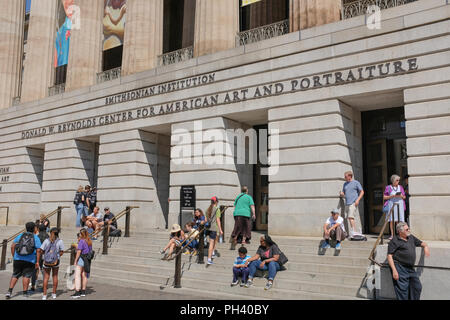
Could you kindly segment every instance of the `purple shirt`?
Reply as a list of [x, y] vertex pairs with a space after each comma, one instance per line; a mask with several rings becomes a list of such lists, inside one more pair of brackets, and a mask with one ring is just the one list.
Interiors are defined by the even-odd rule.
[[87, 254], [92, 250], [92, 246], [88, 246], [87, 242], [85, 240], [81, 239], [78, 244], [77, 250], [81, 250], [81, 254]]
[[[384, 194], [386, 196], [390, 196], [393, 189], [392, 185], [387, 185], [389, 186], [386, 186]], [[400, 189], [400, 191], [403, 196], [406, 196], [405, 193], [404, 189], [403, 189], [402, 185], [399, 184], [398, 186]], [[406, 209], [406, 204], [404, 199], [403, 201], [403, 207], [405, 211]], [[384, 206], [386, 206], [390, 200], [386, 200], [384, 203]]]

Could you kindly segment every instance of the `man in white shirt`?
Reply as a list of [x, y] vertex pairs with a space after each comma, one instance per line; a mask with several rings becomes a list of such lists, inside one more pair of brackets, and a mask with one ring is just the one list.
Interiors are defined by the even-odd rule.
[[322, 249], [326, 249], [330, 248], [329, 239], [338, 241], [335, 247], [336, 251], [341, 249], [341, 243], [347, 236], [344, 224], [342, 223], [344, 222], [343, 218], [339, 216], [340, 211], [334, 208], [331, 212], [331, 216], [327, 219], [324, 225], [324, 234], [323, 236], [325, 241], [322, 245]]

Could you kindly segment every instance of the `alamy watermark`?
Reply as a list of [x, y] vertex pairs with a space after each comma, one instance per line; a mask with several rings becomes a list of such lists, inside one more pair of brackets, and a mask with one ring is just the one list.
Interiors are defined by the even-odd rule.
[[372, 5], [367, 7], [367, 15], [366, 24], [368, 29], [373, 30], [377, 30], [381, 29], [381, 8], [376, 5]]
[[204, 129], [203, 121], [195, 121], [192, 130], [181, 128], [175, 129], [172, 133], [172, 149], [171, 154], [172, 162], [176, 165], [205, 165], [209, 166], [220, 165], [249, 165], [260, 164], [268, 167], [263, 167], [261, 171], [261, 175], [274, 175], [278, 173], [279, 167], [279, 129], [257, 129], [252, 128], [245, 130], [240, 128], [236, 129]]

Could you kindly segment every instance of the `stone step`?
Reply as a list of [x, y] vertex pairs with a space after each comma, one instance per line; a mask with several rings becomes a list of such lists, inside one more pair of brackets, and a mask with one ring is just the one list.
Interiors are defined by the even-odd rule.
[[[156, 266], [151, 260], [138, 261], [129, 259], [120, 259], [119, 257], [109, 256], [102, 256], [94, 261], [95, 266], [110, 268], [118, 270], [127, 270], [137, 272], [156, 274], [172, 276], [175, 272], [173, 263], [169, 263]], [[343, 274], [332, 278], [327, 274], [296, 271], [289, 270], [289, 272], [284, 271], [277, 274], [277, 279], [294, 280], [303, 280], [307, 281], [338, 284], [353, 286], [355, 285], [359, 286], [363, 275], [359, 276]], [[202, 265], [194, 266], [195, 262], [191, 263], [193, 264], [185, 263], [183, 268], [193, 274], [200, 276], [210, 273], [214, 277], [225, 277], [224, 281], [230, 280], [232, 275], [232, 265], [229, 265], [228, 268], [220, 268], [220, 272], [217, 272], [218, 268], [212, 267], [206, 267], [206, 265]]]
[[[262, 290], [267, 280], [260, 278], [255, 278], [254, 286], [250, 288], [230, 287], [229, 281], [225, 282], [221, 282], [216, 280], [212, 281], [204, 277], [194, 278], [190, 278], [186, 273], [182, 278], [181, 285], [188, 288], [233, 294], [272, 299], [279, 299], [283, 298], [292, 299], [331, 299], [332, 297], [341, 299], [367, 298], [363, 294], [359, 297], [356, 296], [358, 290], [353, 287], [334, 286], [326, 284], [322, 284], [303, 282], [298, 282], [294, 285], [295, 289], [289, 289], [279, 288], [281, 281], [274, 281], [274, 287], [269, 291]], [[138, 281], [146, 282], [148, 274], [127, 271], [96, 268], [94, 277], [98, 278], [107, 275], [112, 279], [116, 279]], [[148, 279], [150, 283], [159, 284], [164, 287], [173, 285], [173, 278], [162, 276], [151, 275]]]

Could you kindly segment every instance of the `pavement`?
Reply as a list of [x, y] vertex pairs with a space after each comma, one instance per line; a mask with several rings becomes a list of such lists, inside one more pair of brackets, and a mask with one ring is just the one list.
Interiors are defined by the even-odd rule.
[[[146, 290], [129, 288], [100, 283], [96, 283], [95, 280], [88, 281], [86, 296], [75, 300], [163, 300], [186, 300], [197, 299], [202, 300], [209, 298], [205, 296], [188, 294], [182, 294], [171, 292], [166, 292], [159, 290]], [[37, 284], [36, 291], [27, 298], [22, 295], [22, 278], [20, 278], [15, 287], [12, 296], [10, 300], [42, 300], [42, 278], [40, 274]], [[57, 300], [74, 300], [70, 297], [75, 291], [69, 291], [66, 287], [66, 280], [64, 277], [64, 273], [60, 270], [58, 287], [57, 292]], [[6, 271], [0, 271], [0, 300], [6, 300], [5, 295], [9, 287], [9, 283], [11, 278], [11, 273]], [[52, 285], [51, 280], [49, 282], [48, 295], [47, 299], [51, 301]]]

